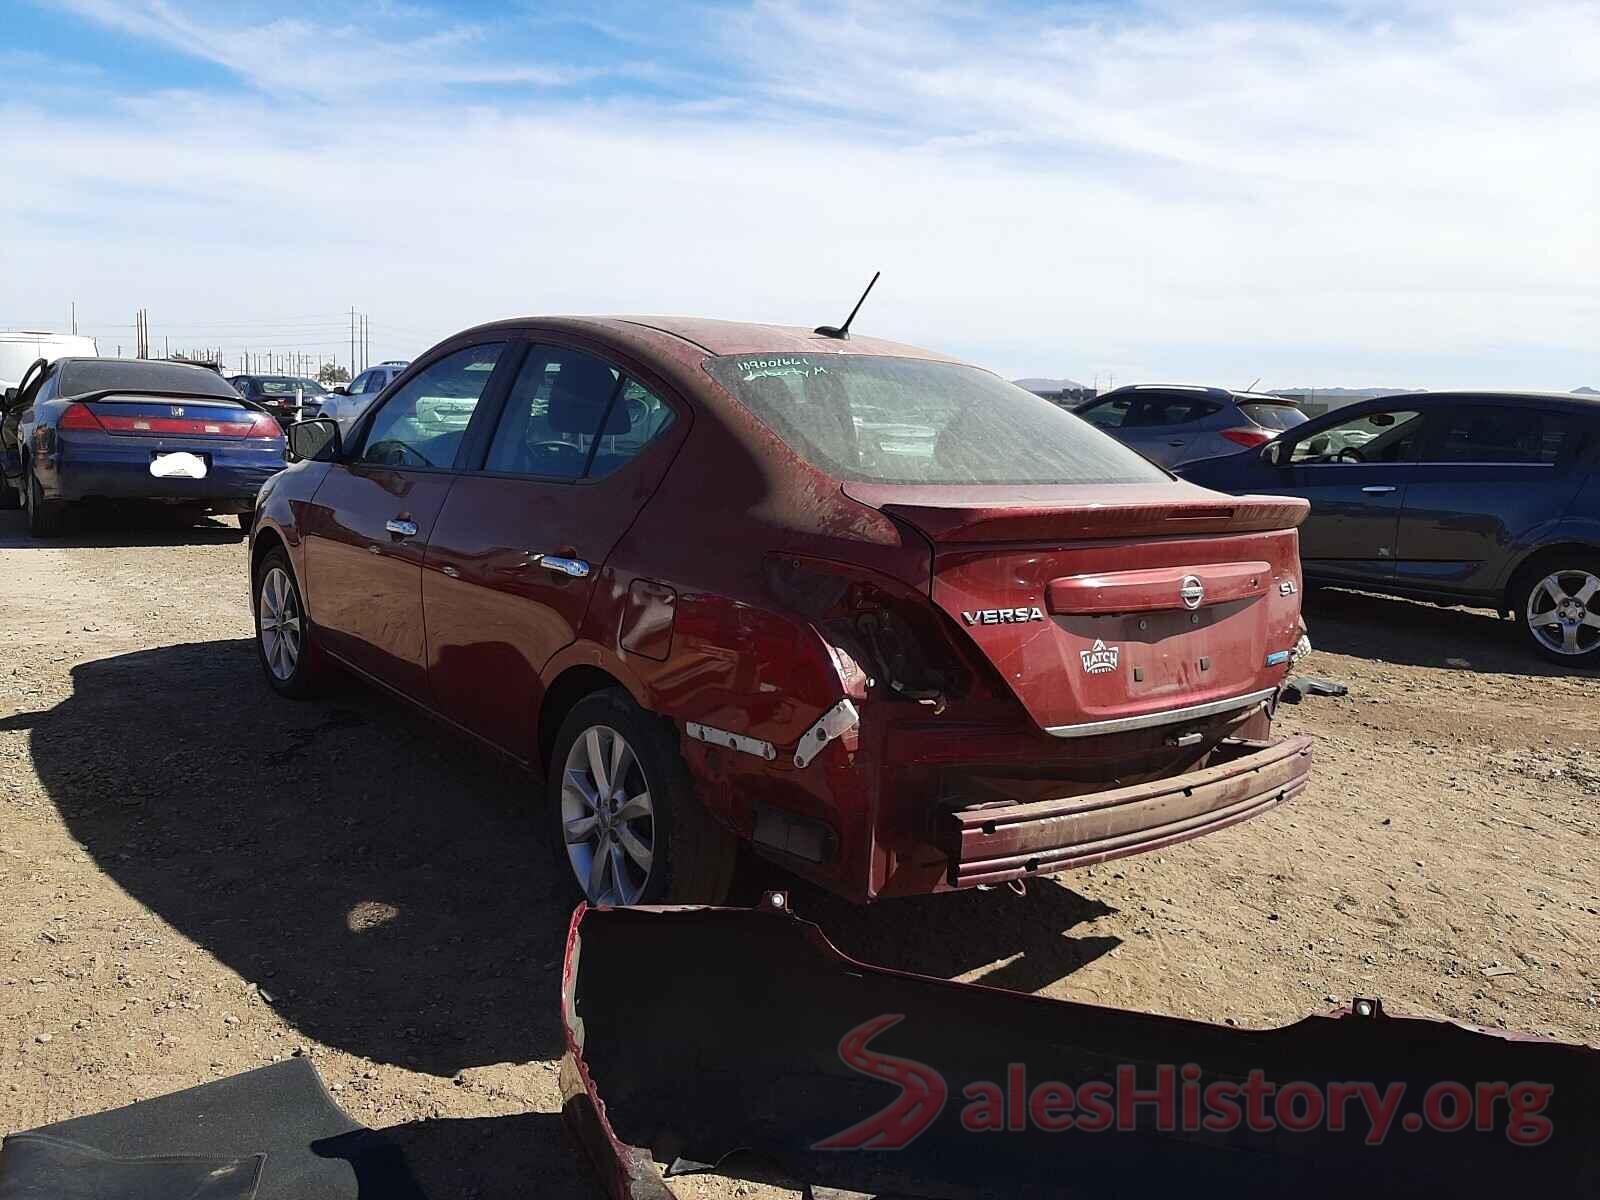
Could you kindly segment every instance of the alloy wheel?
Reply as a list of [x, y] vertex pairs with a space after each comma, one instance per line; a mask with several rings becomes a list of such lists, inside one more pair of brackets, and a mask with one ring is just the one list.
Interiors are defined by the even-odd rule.
[[1532, 588], [1527, 601], [1526, 618], [1531, 633], [1542, 646], [1556, 654], [1575, 656], [1588, 654], [1600, 647], [1600, 579], [1585, 569], [1555, 570]]
[[585, 729], [572, 744], [564, 764], [561, 785], [561, 816], [566, 852], [577, 880], [590, 904], [627, 905], [637, 903], [649, 883], [655, 860], [655, 812], [649, 786], [635, 751], [616, 729], [598, 724]]
[[274, 566], [263, 577], [259, 597], [259, 620], [262, 651], [268, 668], [276, 679], [287, 682], [294, 674], [302, 648], [302, 620], [292, 582], [283, 568]]

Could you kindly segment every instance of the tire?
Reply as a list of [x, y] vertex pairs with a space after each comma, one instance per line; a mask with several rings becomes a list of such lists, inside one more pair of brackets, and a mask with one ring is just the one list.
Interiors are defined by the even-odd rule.
[[[573, 892], [593, 904], [720, 903], [727, 895], [738, 856], [738, 840], [706, 814], [668, 723], [638, 707], [624, 690], [612, 689], [590, 694], [576, 704], [561, 725], [547, 769], [547, 809], [559, 870]], [[611, 772], [617, 737], [625, 743], [621, 787], [612, 787], [613, 797], [598, 796], [590, 752], [591, 739], [598, 739], [602, 771]], [[569, 844], [567, 830], [588, 819], [594, 836]], [[625, 816], [641, 797], [646, 801], [648, 815]], [[595, 846], [604, 847], [599, 874], [595, 873]], [[648, 850], [648, 867], [642, 867], [637, 850]]]
[[1523, 569], [1511, 590], [1517, 622], [1534, 650], [1547, 660], [1571, 667], [1600, 667], [1600, 559], [1577, 554], [1563, 554], [1545, 558]]
[[27, 501], [28, 527], [30, 535], [38, 539], [54, 538], [60, 535], [64, 527], [66, 505], [58, 501], [45, 501], [38, 480], [29, 472], [27, 476]]
[[265, 555], [253, 576], [252, 597], [258, 658], [268, 685], [281, 695], [294, 699], [306, 699], [318, 694], [322, 681], [323, 665], [315, 644], [314, 633], [306, 618], [304, 601], [286, 552], [279, 547]]
[[8, 480], [0, 477], [0, 511], [15, 510], [22, 507], [22, 500], [18, 489]]

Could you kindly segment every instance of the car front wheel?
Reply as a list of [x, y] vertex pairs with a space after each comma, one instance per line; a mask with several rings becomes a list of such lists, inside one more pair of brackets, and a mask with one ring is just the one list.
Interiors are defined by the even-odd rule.
[[1530, 571], [1523, 577], [1518, 609], [1523, 628], [1536, 650], [1553, 661], [1575, 666], [1600, 666], [1600, 561], [1548, 560]]
[[667, 723], [637, 707], [624, 690], [616, 689], [591, 694], [576, 704], [560, 728], [550, 760], [547, 787], [559, 859], [578, 890], [591, 904], [718, 903], [726, 897], [737, 857], [738, 841], [708, 816], [695, 793], [691, 778]]

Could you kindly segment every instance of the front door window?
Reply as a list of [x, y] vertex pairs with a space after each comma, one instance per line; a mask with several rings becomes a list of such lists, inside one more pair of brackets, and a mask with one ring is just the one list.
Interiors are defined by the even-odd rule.
[[1422, 414], [1411, 409], [1367, 413], [1332, 425], [1300, 439], [1292, 446], [1289, 462], [1295, 465], [1326, 463], [1384, 463], [1407, 462], [1414, 459], [1423, 424]]
[[434, 362], [384, 403], [371, 422], [357, 461], [365, 464], [392, 467], [452, 468], [467, 428], [503, 350], [505, 343], [490, 343], [461, 349]]

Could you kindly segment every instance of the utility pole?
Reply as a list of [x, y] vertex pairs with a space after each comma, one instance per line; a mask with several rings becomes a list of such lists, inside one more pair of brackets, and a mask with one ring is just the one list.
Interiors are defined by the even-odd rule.
[[75, 300], [71, 305], [71, 331], [75, 336], [78, 332], [78, 327], [76, 319], [76, 311]]
[[355, 372], [355, 309], [353, 305], [350, 311], [350, 356], [352, 367], [352, 372]]

